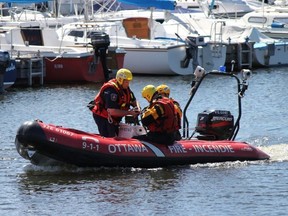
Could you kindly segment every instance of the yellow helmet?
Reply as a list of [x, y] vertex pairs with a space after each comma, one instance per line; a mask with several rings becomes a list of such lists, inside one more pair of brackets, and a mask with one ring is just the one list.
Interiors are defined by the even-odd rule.
[[124, 80], [129, 80], [130, 82], [133, 78], [131, 71], [127, 69], [123, 68], [122, 68], [118, 70], [116, 74], [116, 79], [119, 84], [122, 85]]
[[142, 94], [143, 98], [144, 98], [149, 102], [151, 102], [152, 99], [154, 94], [155, 94], [156, 90], [155, 86], [153, 85], [149, 85], [145, 86], [142, 90]]
[[170, 89], [169, 86], [168, 86], [164, 84], [157, 86], [156, 90], [157, 90], [158, 93], [162, 95], [163, 94], [168, 97], [169, 97], [170, 93]]

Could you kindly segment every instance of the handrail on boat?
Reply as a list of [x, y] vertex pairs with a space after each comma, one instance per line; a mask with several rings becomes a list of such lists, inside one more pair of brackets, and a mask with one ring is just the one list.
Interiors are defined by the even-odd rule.
[[[183, 138], [190, 139], [191, 139], [192, 135], [190, 138], [189, 133], [189, 122], [187, 116], [187, 110], [191, 103], [200, 85], [205, 78], [212, 75], [215, 76], [225, 76], [230, 77], [235, 79], [237, 83], [237, 87], [238, 95], [237, 93], [238, 101], [238, 116], [233, 128], [231, 132], [231, 134], [228, 140], [234, 140], [236, 137], [238, 133], [240, 126], [240, 121], [242, 113], [242, 107], [241, 100], [244, 94], [248, 87], [248, 85], [246, 82], [247, 78], [251, 75], [249, 73], [248, 77], [244, 78], [242, 82], [240, 80], [237, 76], [232, 73], [214, 72], [215, 71], [204, 74], [200, 79], [199, 79], [194, 82], [194, 86], [192, 83], [191, 95], [187, 102], [187, 103], [183, 111], [183, 129], [182, 127], [183, 133]], [[241, 72], [243, 73], [243, 69]]]

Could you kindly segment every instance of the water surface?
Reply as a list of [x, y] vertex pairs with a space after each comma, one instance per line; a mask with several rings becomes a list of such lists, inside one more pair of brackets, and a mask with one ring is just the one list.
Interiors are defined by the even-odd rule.
[[[271, 155], [271, 161], [241, 162], [233, 162], [152, 169], [122, 168], [109, 169], [105, 168], [91, 169], [79, 168], [71, 166], [47, 167], [36, 167], [18, 155], [14, 143], [16, 132], [21, 123], [28, 120], [39, 119], [45, 122], [79, 129], [90, 132], [97, 132], [97, 128], [86, 105], [92, 99], [99, 90], [101, 85], [97, 84], [74, 85], [44, 85], [44, 87], [12, 88], [6, 94], [1, 96], [0, 103], [1, 127], [0, 140], [0, 154], [1, 166], [0, 183], [2, 187], [0, 210], [1, 215], [17, 216], [22, 215], [163, 215], [218, 215], [286, 215], [288, 210], [287, 203], [288, 189], [288, 144], [287, 119], [288, 91], [286, 86], [288, 82], [287, 68], [280, 68], [255, 70], [249, 83], [249, 87], [243, 99], [241, 127], [237, 137], [238, 140], [249, 142]], [[192, 130], [195, 125], [198, 113], [206, 109], [213, 108], [229, 110], [236, 116], [237, 110], [235, 103], [235, 87], [231, 81], [220, 78], [209, 78], [199, 90], [187, 112]], [[147, 105], [141, 95], [142, 88], [148, 84], [158, 85], [164, 83], [171, 87], [171, 96], [180, 102], [183, 109], [189, 96], [191, 77], [165, 77], [135, 76], [131, 83], [131, 87], [142, 107]]]

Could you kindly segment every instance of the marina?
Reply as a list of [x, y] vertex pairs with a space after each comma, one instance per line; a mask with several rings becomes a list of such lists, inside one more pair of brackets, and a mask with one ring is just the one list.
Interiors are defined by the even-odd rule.
[[[17, 58], [17, 79], [27, 78], [30, 86], [35, 76], [40, 80], [40, 84], [44, 82], [102, 82], [108, 79], [109, 73], [108, 68], [114, 72], [121, 67], [128, 68], [136, 74], [167, 75], [190, 75], [198, 65], [208, 71], [217, 70], [224, 66], [228, 72], [232, 70], [250, 69], [288, 65], [287, 52], [287, 44], [284, 34], [278, 37], [271, 36], [265, 33], [275, 31], [285, 32], [285, 11], [278, 9], [282, 6], [270, 5], [258, 2], [259, 11], [250, 2], [236, 1], [232, 4], [228, 1], [216, 1], [209, 4], [205, 1], [198, 2], [199, 7], [195, 7], [195, 2], [185, 2], [179, 1], [179, 6], [172, 4], [170, 0], [158, 5], [157, 1], [142, 2], [140, 8], [129, 9], [121, 8], [121, 3], [136, 5], [132, 0], [121, 2], [112, 1], [102, 2], [97, 2], [99, 7], [97, 10], [86, 4], [81, 7], [85, 7], [85, 14], [67, 14], [67, 3], [63, 3], [61, 10], [66, 16], [53, 17], [51, 13], [24, 9], [21, 12], [21, 7], [15, 9], [3, 8], [3, 14], [10, 13], [11, 17], [2, 15], [0, 40], [2, 49], [10, 53], [12, 59]], [[42, 70], [36, 69], [35, 73], [28, 69], [27, 72], [19, 71], [23, 67], [18, 64], [20, 58], [27, 59], [28, 54], [31, 58], [30, 62], [37, 58], [43, 58]], [[108, 38], [107, 44], [91, 45], [91, 34], [106, 34]], [[261, 18], [261, 9], [269, 14], [268, 20]], [[103, 57], [105, 53], [104, 48], [107, 49], [107, 57]], [[76, 1], [74, 6], [80, 6]], [[187, 5], [191, 3], [191, 8]]]
[[[39, 119], [43, 121], [91, 132], [97, 132], [97, 128], [86, 105], [100, 89], [101, 84], [45, 84], [41, 87], [14, 87], [7, 89], [7, 93], [1, 96], [0, 112], [2, 119], [0, 158], [2, 165], [0, 179], [2, 186], [2, 202], [0, 209], [2, 214], [16, 215], [23, 214], [31, 216], [37, 214], [55, 215], [59, 212], [69, 215], [87, 215], [95, 214], [106, 215], [117, 214], [126, 215], [133, 214], [166, 215], [192, 215], [235, 215], [268, 214], [273, 216], [286, 214], [287, 210], [286, 199], [288, 194], [286, 190], [287, 186], [288, 151], [287, 116], [286, 110], [288, 97], [284, 87], [287, 82], [287, 67], [254, 70], [249, 85], [249, 89], [243, 99], [243, 116], [240, 130], [237, 139], [251, 144], [260, 148], [271, 156], [270, 161], [246, 162], [229, 162], [153, 169], [77, 168], [69, 166], [47, 167], [37, 167], [20, 157], [16, 150], [14, 142], [17, 129], [20, 123], [29, 120]], [[141, 96], [141, 89], [148, 84], [157, 84], [165, 83], [171, 87], [171, 97], [176, 98], [183, 107], [189, 96], [191, 81], [192, 77], [186, 76], [166, 77], [134, 76], [131, 86], [141, 106], [145, 106], [146, 102]], [[215, 107], [231, 109], [230, 99], [221, 104], [217, 103], [224, 96], [218, 92], [227, 85], [217, 85], [214, 79], [210, 79], [203, 89], [195, 102], [191, 111], [191, 122], [196, 122], [197, 113], [202, 112], [204, 108]], [[208, 95], [207, 91], [213, 91], [212, 95]], [[61, 203], [70, 203], [65, 206]], [[163, 202], [168, 203], [163, 207]]]
[[[50, 129], [58, 132], [48, 140], [60, 141], [62, 136], [74, 136], [78, 130], [88, 134], [97, 134], [98, 130], [87, 104], [99, 91], [108, 74], [113, 77], [115, 71], [125, 65], [125, 58], [130, 51], [114, 45], [118, 37], [102, 32], [94, 37], [95, 45], [104, 45], [102, 51], [94, 49], [91, 38], [84, 43], [66, 42], [60, 40], [55, 31], [55, 26], [84, 21], [84, 15], [64, 17], [63, 21], [51, 17], [43, 19], [43, 14], [37, 14], [38, 21], [42, 20], [40, 28], [33, 28], [40, 33], [44, 43], [40, 46], [26, 41], [18, 25], [11, 26], [11, 16], [6, 16], [1, 28], [1, 51], [10, 54], [10, 65], [3, 64], [6, 69], [1, 78], [3, 91], [0, 95], [0, 114], [1, 118], [0, 151], [1, 170], [0, 181], [2, 186], [0, 214], [13, 216], [58, 215], [139, 215], [195, 216], [260, 215], [278, 216], [287, 214], [288, 178], [288, 143], [287, 120], [288, 92], [285, 87], [288, 81], [287, 72], [287, 44], [278, 38], [271, 42], [271, 38], [263, 37], [263, 29], [247, 28], [236, 26], [223, 25], [223, 4], [219, 1], [214, 1], [221, 11], [214, 7], [212, 12], [220, 18], [216, 20], [199, 18], [194, 12], [182, 16], [182, 31], [178, 22], [168, 21], [161, 27], [169, 29], [164, 36], [170, 39], [175, 38], [185, 38], [191, 36], [193, 47], [187, 47], [187, 39], [181, 46], [182, 53], [178, 51], [173, 65], [180, 67], [179, 60], [189, 65], [184, 74], [158, 74], [147, 65], [146, 73], [134, 73], [130, 86], [142, 108], [147, 106], [147, 101], [141, 95], [142, 88], [150, 83], [154, 85], [167, 84], [171, 90], [171, 97], [177, 100], [185, 112], [181, 133], [185, 134], [196, 129], [199, 114], [212, 109], [229, 110], [234, 117], [238, 112], [236, 88], [224, 77], [208, 77], [201, 85], [190, 106], [185, 108], [190, 98], [196, 54], [198, 55], [198, 64], [202, 64], [208, 72], [215, 70], [222, 73], [232, 72], [241, 78], [240, 69], [251, 69], [251, 78], [240, 87], [247, 87], [242, 96], [241, 122], [237, 126], [239, 130], [235, 139], [246, 156], [256, 149], [267, 154], [260, 160], [244, 160], [207, 161], [200, 163], [196, 161], [183, 164], [167, 164], [171, 166], [133, 166], [118, 167], [116, 166], [84, 167], [72, 165], [83, 162], [79, 156], [69, 157], [71, 164], [60, 164], [36, 165], [22, 157], [16, 144], [19, 126], [26, 121], [33, 125], [37, 122], [47, 129], [51, 123]], [[204, 142], [202, 144], [159, 146], [152, 148], [160, 158], [165, 154], [184, 156], [191, 153], [198, 155], [232, 156], [239, 152], [237, 147], [227, 144], [210, 145]], [[107, 144], [107, 153], [114, 155], [152, 154], [150, 150], [152, 144], [138, 143], [132, 145], [124, 140]], [[61, 13], [68, 15], [73, 9], [80, 13], [86, 5], [78, 1], [72, 8], [68, 2], [64, 2], [65, 7], [60, 8]], [[99, 7], [102, 15], [107, 15], [110, 7], [101, 1]], [[100, 143], [89, 145], [85, 142], [81, 148], [99, 150]], [[198, 39], [205, 39], [205, 43], [195, 44], [193, 29], [198, 31]], [[111, 164], [115, 165], [115, 160], [104, 158], [103, 165]], [[140, 57], [135, 57], [134, 68], [138, 62], [144, 63]], [[229, 16], [238, 15], [231, 6]], [[218, 57], [226, 63], [214, 64]], [[26, 22], [20, 15], [15, 13], [21, 23]], [[191, 0], [190, 4], [199, 12], [195, 2]], [[133, 37], [124, 40], [143, 41]], [[75, 76], [68, 73], [72, 70], [78, 72]], [[234, 41], [234, 36], [239, 38], [240, 31], [243, 37]], [[187, 24], [198, 24], [188, 29]], [[107, 48], [107, 35], [111, 40]], [[30, 151], [22, 155], [31, 157]], [[177, 0], [185, 5], [190, 2]], [[93, 70], [93, 77], [86, 75]], [[57, 155], [63, 156], [62, 151], [57, 151]], [[74, 140], [69, 140], [66, 144], [72, 144]], [[49, 21], [49, 28], [44, 27]], [[240, 14], [245, 17], [246, 11]], [[281, 30], [287, 29], [285, 24]], [[12, 39], [19, 42], [11, 43]], [[229, 42], [227, 35], [231, 37]]]

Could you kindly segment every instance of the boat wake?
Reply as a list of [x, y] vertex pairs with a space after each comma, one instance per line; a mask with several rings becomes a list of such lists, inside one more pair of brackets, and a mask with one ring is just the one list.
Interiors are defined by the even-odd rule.
[[[268, 154], [271, 158], [269, 160], [245, 161], [231, 161], [215, 163], [194, 164], [190, 165], [184, 167], [189, 167], [193, 169], [202, 168], [234, 168], [241, 167], [254, 164], [261, 164], [277, 162], [288, 162], [288, 143], [284, 143], [282, 144], [277, 144], [266, 146], [258, 146], [256, 147]], [[113, 168], [101, 167], [96, 168], [86, 167], [88, 168], [82, 167], [78, 167], [73, 165], [61, 163], [49, 163], [45, 164], [41, 164], [41, 166], [37, 165], [29, 164], [25, 166], [24, 170], [27, 172], [51, 172], [55, 173], [60, 172], [78, 173], [93, 172], [104, 172], [106, 171], [111, 172], [111, 170], [117, 171], [121, 170], [122, 173], [125, 169], [127, 173], [128, 172], [135, 172], [143, 170], [143, 168], [138, 168], [130, 167], [132, 168], [117, 167]], [[151, 168], [147, 170], [153, 170], [155, 171], [164, 169], [162, 168]]]
[[284, 143], [282, 144], [275, 144], [267, 146], [257, 146], [257, 148], [268, 154], [271, 158], [268, 160], [254, 161], [231, 161], [215, 163], [197, 164], [190, 165], [191, 168], [218, 168], [232, 168], [241, 167], [254, 164], [261, 164], [277, 162], [287, 162], [288, 160], [288, 143]]
[[[116, 172], [121, 172], [121, 173], [125, 172], [129, 173], [138, 172], [144, 170], [145, 168], [124, 167], [80, 167], [73, 165], [61, 163], [56, 164], [55, 162], [53, 165], [47, 164], [42, 164], [41, 166], [32, 164], [28, 164], [24, 166], [24, 171], [27, 173], [38, 173], [36, 174], [43, 173], [54, 173], [52, 174], [58, 173], [62, 173], [60, 174], [67, 173], [78, 173], [76, 174], [83, 173], [91, 173], [91, 172], [96, 173], [100, 172], [102, 173], [109, 172], [107, 173]], [[160, 170], [164, 170], [162, 169], [164, 168], [161, 167], [157, 168], [146, 168], [146, 170], [156, 171]]]
[[258, 148], [263, 151], [269, 155], [270, 155], [270, 162], [283, 162], [288, 161], [288, 143], [284, 143], [282, 144], [278, 144], [267, 146], [259, 146]]

